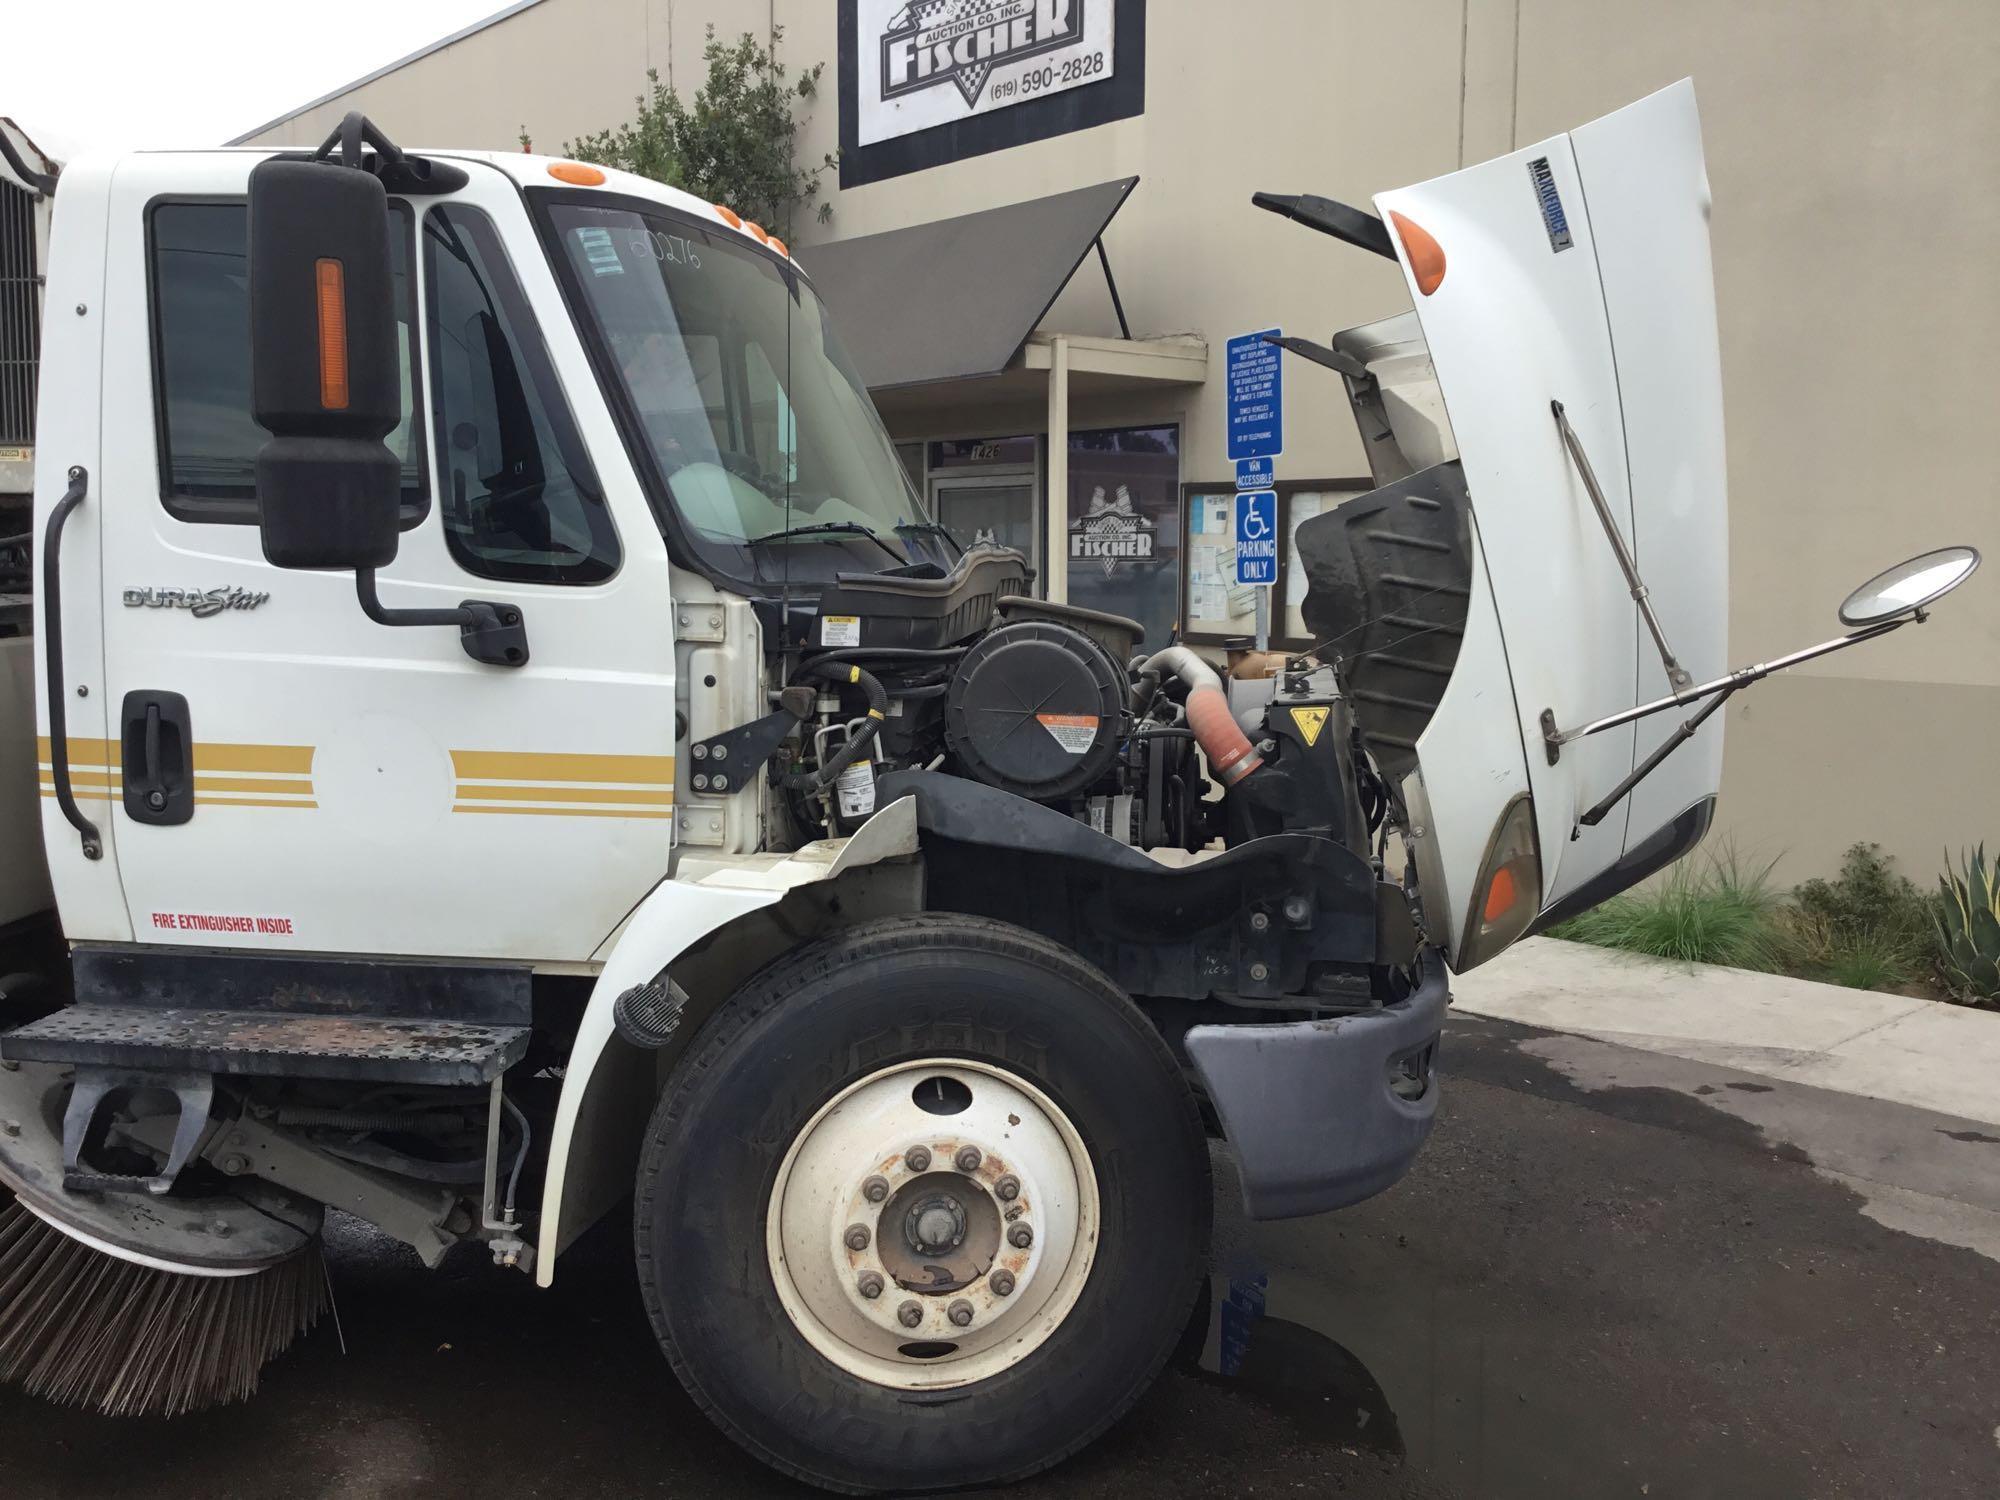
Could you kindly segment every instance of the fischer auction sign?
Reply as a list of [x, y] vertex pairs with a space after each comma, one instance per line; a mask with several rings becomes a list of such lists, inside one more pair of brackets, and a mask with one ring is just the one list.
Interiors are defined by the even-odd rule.
[[1111, 78], [1113, 70], [1114, 0], [857, 0], [857, 68], [858, 144], [865, 146]]

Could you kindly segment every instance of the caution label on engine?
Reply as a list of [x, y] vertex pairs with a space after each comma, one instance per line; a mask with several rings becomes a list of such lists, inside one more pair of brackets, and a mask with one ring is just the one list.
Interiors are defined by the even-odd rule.
[[1289, 711], [1308, 748], [1314, 746], [1323, 730], [1330, 714], [1329, 707], [1294, 707]]
[[821, 644], [830, 647], [857, 647], [861, 645], [860, 618], [855, 616], [835, 615], [821, 616]]
[[1074, 755], [1083, 755], [1096, 742], [1100, 720], [1097, 715], [1041, 714], [1035, 716], [1065, 752]]

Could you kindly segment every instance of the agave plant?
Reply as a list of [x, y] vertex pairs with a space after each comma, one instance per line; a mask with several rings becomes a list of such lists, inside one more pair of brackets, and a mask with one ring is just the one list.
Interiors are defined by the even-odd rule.
[[2000, 1000], [2000, 870], [1988, 865], [1982, 844], [1969, 858], [1961, 851], [1960, 870], [1947, 869], [1940, 877], [1941, 898], [1935, 912], [1940, 954], [1940, 965], [1947, 983], [1962, 996], [1988, 1001]]

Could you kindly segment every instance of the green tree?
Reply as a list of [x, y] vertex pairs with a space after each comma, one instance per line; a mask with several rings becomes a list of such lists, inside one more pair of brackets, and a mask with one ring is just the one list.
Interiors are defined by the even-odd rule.
[[[635, 119], [564, 144], [565, 155], [647, 176], [732, 208], [782, 234], [788, 233], [794, 209], [817, 198], [821, 174], [836, 163], [832, 155], [807, 168], [796, 161], [796, 138], [805, 121], [793, 110], [815, 98], [824, 63], [814, 65], [788, 86], [785, 66], [774, 55], [783, 30], [774, 26], [768, 51], [747, 31], [733, 44], [718, 42], [712, 25], [706, 31], [707, 80], [687, 104], [661, 82], [657, 70], [647, 70], [648, 93], [635, 98]], [[820, 203], [816, 216], [823, 223], [830, 217], [831, 204]]]

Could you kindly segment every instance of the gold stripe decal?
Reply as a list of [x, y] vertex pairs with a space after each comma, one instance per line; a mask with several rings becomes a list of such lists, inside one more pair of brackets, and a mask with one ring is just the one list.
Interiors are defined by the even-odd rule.
[[674, 771], [673, 756], [605, 754], [560, 754], [531, 752], [455, 750], [451, 752], [455, 771], [461, 780], [511, 782], [564, 782], [672, 785]]
[[673, 756], [464, 750], [450, 752], [458, 779], [453, 812], [468, 813], [627, 818], [671, 818], [675, 763]]
[[[234, 806], [313, 809], [317, 806], [311, 774], [314, 746], [197, 742], [193, 746], [194, 789], [196, 806]], [[71, 737], [68, 741], [72, 790], [79, 796], [113, 799], [122, 795], [121, 745], [118, 740]], [[37, 738], [41, 794], [54, 798], [54, 774], [49, 737]]]

